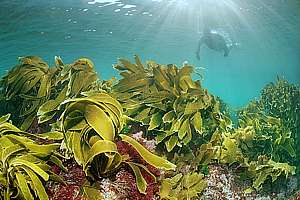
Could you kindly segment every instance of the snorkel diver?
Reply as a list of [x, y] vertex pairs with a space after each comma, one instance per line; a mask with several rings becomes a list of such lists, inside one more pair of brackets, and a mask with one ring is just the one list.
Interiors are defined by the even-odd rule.
[[199, 43], [198, 44], [198, 48], [196, 54], [198, 60], [200, 60], [200, 50], [202, 45], [204, 44], [209, 48], [216, 51], [220, 51], [224, 52], [224, 57], [227, 57], [232, 47], [232, 45], [230, 46], [228, 46], [223, 36], [216, 32], [212, 32], [211, 30], [206, 28], [203, 33], [203, 35], [200, 39]]

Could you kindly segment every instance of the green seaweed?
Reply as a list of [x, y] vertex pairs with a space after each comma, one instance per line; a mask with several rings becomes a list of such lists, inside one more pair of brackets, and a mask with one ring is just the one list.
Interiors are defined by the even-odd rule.
[[200, 195], [207, 186], [207, 182], [202, 178], [204, 178], [203, 174], [200, 174], [195, 172], [191, 172], [184, 175], [181, 173], [177, 174], [171, 178], [167, 178], [162, 181], [159, 195], [161, 199], [176, 200], [187, 200], [198, 199]]
[[[282, 78], [278, 77], [276, 82], [267, 84], [261, 91], [261, 98], [257, 101], [263, 111], [269, 115], [276, 118], [280, 118], [283, 126], [287, 129], [290, 130], [289, 137], [294, 140], [295, 144], [295, 151], [296, 159], [294, 159], [294, 164], [299, 166], [300, 162], [300, 101], [300, 87], [296, 85], [290, 83], [286, 80]], [[300, 175], [299, 177], [300, 172], [298, 167], [297, 172], [300, 181]]]
[[241, 138], [241, 140], [244, 152], [251, 158], [257, 158], [261, 154], [267, 155], [274, 160], [280, 162], [290, 162], [295, 159], [296, 154], [294, 140], [292, 137], [291, 131], [284, 126], [281, 119], [269, 116], [268, 116], [255, 105], [255, 101], [249, 105], [244, 110], [239, 113], [239, 126], [240, 128], [236, 130], [236, 136]]
[[296, 167], [292, 166], [291, 166], [287, 163], [282, 163], [276, 162], [270, 159], [265, 156], [259, 156], [257, 161], [253, 161], [249, 163], [248, 169], [249, 175], [253, 177], [253, 182], [252, 187], [256, 189], [256, 190], [260, 189], [264, 182], [270, 177], [272, 182], [276, 181], [280, 175], [285, 175], [286, 179], [289, 175], [294, 175]]

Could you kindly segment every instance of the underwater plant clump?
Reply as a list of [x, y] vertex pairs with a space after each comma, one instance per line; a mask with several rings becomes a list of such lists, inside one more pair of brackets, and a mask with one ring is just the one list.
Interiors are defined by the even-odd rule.
[[1, 151], [0, 180], [1, 187], [0, 191], [1, 195], [4, 199], [18, 198], [32, 200], [36, 198], [41, 199], [48, 199], [48, 196], [44, 187], [43, 183], [57, 178], [51, 171], [50, 163], [54, 163], [61, 167], [60, 160], [59, 161], [60, 155], [55, 153], [61, 145], [57, 142], [49, 144], [40, 144], [35, 141], [38, 139], [45, 139], [49, 133], [41, 134], [32, 134], [22, 131], [10, 123], [9, 119], [10, 114], [0, 117], [0, 141]]
[[[96, 181], [102, 177], [107, 175], [118, 169], [119, 166], [123, 163], [128, 165], [133, 171], [136, 177], [137, 187], [141, 193], [145, 193], [147, 188], [147, 183], [141, 172], [144, 171], [153, 176], [155, 176], [144, 166], [149, 164], [161, 169], [170, 170], [174, 169], [176, 166], [168, 161], [148, 151], [144, 146], [134, 139], [124, 134], [118, 134], [121, 130], [123, 126], [123, 116], [122, 108], [118, 101], [117, 101], [109, 95], [105, 93], [92, 92], [91, 94], [86, 94], [86, 97], [80, 98], [76, 98], [63, 102], [67, 105], [63, 113], [61, 118], [67, 146], [78, 164], [82, 165], [85, 172], [90, 178]], [[118, 149], [117, 142], [117, 135], [124, 142], [131, 145], [135, 149], [135, 153], [143, 158], [144, 163], [137, 163], [136, 160], [130, 160], [130, 157], [122, 156], [121, 152]]]
[[58, 119], [62, 111], [59, 107], [64, 100], [72, 98], [81, 97], [81, 92], [88, 91], [92, 89], [97, 82], [98, 78], [96, 73], [94, 69], [94, 64], [89, 59], [83, 58], [78, 59], [74, 63], [70, 64], [64, 64], [60, 57], [55, 57], [56, 68], [60, 70], [53, 78], [53, 83], [51, 89], [51, 95], [50, 99], [39, 107], [37, 114], [40, 124], [47, 123], [55, 123]]
[[51, 80], [52, 76], [56, 73], [57, 69], [55, 68], [50, 69], [47, 63], [40, 58], [35, 56], [20, 57], [19, 60], [20, 64], [15, 66], [8, 74], [1, 79], [0, 85], [2, 89], [1, 91], [4, 98], [4, 114], [8, 113], [12, 113], [12, 119], [24, 131], [28, 129], [36, 115], [36, 113], [40, 105], [42, 105], [49, 98], [51, 89]]
[[230, 133], [222, 133], [222, 142], [220, 147], [216, 146], [218, 155], [217, 159], [223, 163], [233, 164], [234, 163], [238, 163], [245, 168], [247, 174], [252, 181], [252, 186], [255, 190], [259, 190], [265, 181], [272, 177], [272, 182], [275, 182], [281, 175], [285, 175], [286, 179], [289, 175], [294, 175], [296, 167], [292, 165], [295, 158], [294, 144], [289, 132], [283, 128], [279, 119], [267, 116], [260, 112], [255, 112], [248, 107], [239, 115], [239, 127]]
[[284, 126], [291, 131], [291, 136], [295, 141], [296, 146], [297, 162], [299, 165], [300, 161], [300, 102], [300, 87], [290, 83], [288, 81], [278, 77], [277, 81], [274, 83], [270, 83], [263, 88], [261, 92], [261, 99], [258, 101], [264, 111], [269, 115], [273, 117], [280, 118]]
[[[300, 100], [300, 88], [297, 86], [289, 83], [285, 80], [281, 78], [278, 78], [276, 83], [270, 83], [264, 87], [261, 93], [261, 97], [259, 100], [250, 102], [239, 114], [239, 126], [247, 132], [242, 133], [243, 131], [239, 133], [243, 137], [247, 135], [248, 139], [243, 139], [241, 148], [254, 162], [253, 158], [259, 158], [259, 155], [267, 157], [281, 166], [286, 165], [286, 169], [290, 169], [288, 174], [296, 174], [299, 182], [299, 157], [300, 153], [299, 148], [299, 118], [300, 114], [299, 110]], [[283, 173], [285, 171], [282, 167], [280, 172], [276, 173], [277, 175]], [[271, 177], [272, 170], [263, 174], [265, 175], [269, 174]], [[277, 176], [272, 178], [272, 180], [276, 180]], [[264, 180], [264, 178], [260, 176], [260, 180]], [[294, 165], [297, 167], [295, 171]], [[298, 183], [298, 188], [300, 187]]]
[[81, 92], [88, 89], [97, 79], [96, 73], [93, 68], [93, 63], [89, 60], [84, 58], [76, 60], [73, 64], [65, 65], [59, 57], [55, 57], [55, 66], [50, 68], [47, 63], [37, 56], [28, 56], [19, 58], [20, 64], [15, 66], [7, 75], [2, 78], [0, 83], [1, 91], [1, 95], [3, 99], [4, 106], [1, 110], [2, 114], [12, 113], [12, 120], [19, 126], [21, 130], [25, 131], [30, 127], [38, 115], [39, 117], [39, 123], [45, 122], [55, 117], [57, 106], [66, 98], [71, 98], [77, 96]]
[[188, 146], [193, 146], [195, 142], [200, 141], [196, 138], [211, 137], [213, 126], [218, 126], [217, 122], [212, 124], [208, 121], [214, 121], [212, 113], [220, 114], [219, 103], [213, 95], [209, 94], [207, 90], [202, 88], [200, 81], [196, 81], [192, 80], [193, 66], [185, 65], [180, 68], [175, 65], [161, 65], [149, 60], [144, 66], [137, 55], [134, 63], [124, 59], [120, 59], [118, 64], [113, 67], [118, 69], [122, 78], [117, 84], [112, 87], [112, 95], [116, 97], [121, 103], [125, 110], [125, 114], [146, 126], [148, 135], [155, 135], [156, 141], [162, 144], [166, 152], [175, 152]]
[[[142, 158], [145, 164], [154, 166], [162, 169], [170, 170], [177, 167], [165, 159], [155, 155], [149, 151], [138, 142], [128, 136], [120, 134], [123, 124], [123, 109], [120, 104], [106, 93], [111, 85], [111, 82], [106, 82], [96, 83], [97, 77], [93, 67], [93, 63], [87, 59], [79, 59], [72, 64], [68, 65], [64, 64], [60, 58], [56, 57], [55, 61], [56, 67], [49, 68], [51, 73], [43, 83], [48, 87], [40, 87], [39, 91], [46, 92], [47, 96], [42, 93], [34, 93], [30, 101], [25, 103], [30, 111], [30, 118], [25, 119], [25, 126], [22, 118], [14, 122], [22, 124], [23, 131], [29, 129], [33, 134], [27, 133], [31, 136], [35, 138], [39, 145], [47, 147], [44, 151], [48, 151], [62, 145], [63, 149], [68, 148], [65, 156], [74, 158], [79, 165], [76, 169], [80, 169], [83, 174], [89, 177], [89, 181], [96, 182], [103, 176], [113, 172], [122, 163], [128, 165], [134, 173], [138, 192], [145, 194], [149, 180], [154, 176], [145, 166], [128, 160], [117, 151], [117, 146], [115, 142], [121, 140], [131, 145]], [[15, 84], [10, 77], [15, 75], [20, 76], [19, 69], [31, 72], [36, 68], [46, 66], [48, 71], [48, 65], [42, 62], [40, 58], [36, 57], [24, 57], [21, 66], [13, 69], [8, 76], [3, 78], [2, 91], [8, 92], [11, 98], [16, 98], [21, 94], [16, 93], [10, 94], [10, 84]], [[24, 177], [18, 174], [18, 179], [22, 185], [21, 189], [20, 196], [25, 195], [26, 199], [32, 198], [28, 188], [24, 183]], [[34, 178], [34, 185], [39, 184], [37, 195], [47, 196], [40, 181], [37, 183]], [[62, 190], [67, 190], [68, 186], [73, 193], [81, 188], [77, 185], [71, 184], [72, 185], [59, 187]], [[42, 133], [40, 123], [48, 125], [54, 131], [47, 133]], [[65, 169], [62, 162], [52, 154], [50, 161]], [[63, 173], [58, 175], [52, 174], [56, 181], [66, 178]], [[28, 80], [35, 79], [39, 80], [39, 74], [32, 73]], [[13, 134], [24, 133], [20, 130], [13, 127], [7, 127], [14, 129]], [[40, 101], [41, 96], [45, 100], [39, 103], [35, 103], [37, 97]], [[85, 188], [85, 193], [89, 191], [94, 194], [95, 190]], [[7, 103], [11, 103], [10, 99], [6, 98]], [[27, 106], [33, 104], [34, 109]], [[54, 143], [51, 141], [60, 142], [61, 144]], [[56, 151], [55, 154], [60, 155], [60, 152]], [[38, 125], [35, 117], [38, 117]], [[77, 177], [71, 175], [71, 179]], [[20, 114], [14, 113], [15, 117]], [[54, 167], [56, 172], [59, 171]], [[14, 108], [10, 111], [14, 112]], [[150, 176], [146, 176], [148, 172]], [[59, 196], [59, 192], [55, 193]], [[3, 122], [5, 123], [6, 117]]]
[[297, 86], [290, 83], [282, 78], [278, 78], [276, 82], [267, 84], [261, 91], [261, 102], [265, 112], [271, 116], [279, 118], [283, 120], [285, 126], [289, 128], [294, 134], [299, 130], [299, 120], [300, 110], [300, 88]]
[[[192, 79], [193, 67], [185, 64], [181, 68], [174, 65], [161, 65], [149, 60], [143, 65], [137, 55], [134, 63], [121, 58], [115, 67], [123, 77], [119, 80], [113, 79], [106, 81], [99, 80], [94, 69], [94, 64], [89, 59], [81, 58], [70, 64], [64, 64], [59, 57], [55, 57], [55, 67], [50, 67], [38, 57], [31, 56], [22, 58], [19, 65], [2, 78], [1, 87], [2, 100], [7, 107], [1, 113], [12, 112], [11, 123], [8, 114], [0, 118], [1, 155], [5, 157], [0, 173], [0, 191], [5, 200], [15, 195], [20, 199], [72, 199], [81, 200], [97, 198], [102, 199], [132, 199], [149, 200], [160, 199], [181, 200], [205, 198], [209, 199], [253, 197], [270, 186], [283, 183], [287, 185], [296, 169], [295, 161], [297, 152], [295, 148], [296, 136], [293, 127], [279, 116], [275, 115], [278, 99], [272, 97], [274, 106], [267, 109], [263, 106], [273, 94], [268, 93], [283, 87], [285, 92], [296, 91], [296, 88], [284, 82], [277, 83], [280, 87], [272, 85], [264, 93], [261, 101], [253, 102], [239, 112], [237, 127], [233, 126], [229, 108], [225, 103], [202, 87], [200, 81]], [[287, 94], [280, 101], [295, 103], [298, 92]], [[15, 110], [14, 101], [20, 97], [24, 110]], [[246, 183], [244, 189], [232, 183], [240, 176], [241, 183]], [[291, 108], [287, 110], [290, 115], [295, 114]], [[20, 72], [26, 72], [27, 76], [21, 77]], [[20, 87], [20, 81], [26, 83]], [[230, 170], [235, 166], [239, 170]], [[13, 125], [21, 126], [21, 130]], [[15, 92], [12, 88], [19, 88]], [[30, 171], [31, 166], [35, 172]]]
[[[295, 141], [291, 134], [291, 131], [284, 126], [281, 119], [265, 115], [262, 111], [258, 110], [250, 110], [246, 106], [245, 110], [239, 113], [239, 126], [240, 128], [236, 130], [236, 137], [240, 138], [242, 144], [242, 148], [245, 153], [251, 158], [256, 158], [262, 153], [272, 158], [273, 160], [283, 162], [290, 162], [295, 159], [296, 155], [295, 146]], [[255, 151], [250, 151], [251, 147], [255, 149]]]

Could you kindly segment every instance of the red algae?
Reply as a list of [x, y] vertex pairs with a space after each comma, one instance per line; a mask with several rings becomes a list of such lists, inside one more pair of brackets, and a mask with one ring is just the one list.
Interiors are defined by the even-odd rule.
[[79, 196], [80, 188], [81, 187], [74, 185], [65, 185], [67, 186], [61, 185], [54, 185], [56, 186], [51, 186], [53, 187], [51, 191], [55, 191], [49, 194], [48, 192], [49, 198], [49, 199], [54, 200], [81, 200], [85, 199], [80, 195]]
[[[159, 191], [159, 185], [149, 173], [142, 169], [141, 170], [142, 174], [146, 181], [148, 185], [146, 190], [146, 194], [141, 194], [138, 190], [136, 183], [135, 178], [132, 171], [129, 167], [125, 167], [116, 174], [116, 179], [115, 183], [119, 185], [124, 185], [124, 183], [126, 184], [129, 189], [128, 194], [128, 198], [132, 199], [141, 200], [153, 200]], [[123, 155], [128, 155], [128, 161], [134, 162], [137, 163], [144, 165], [154, 176], [159, 177], [160, 175], [160, 170], [149, 164], [145, 161], [131, 145], [127, 143], [122, 141], [118, 141], [117, 144], [118, 151]], [[144, 145], [141, 141], [140, 144]]]
[[60, 174], [64, 179], [67, 183], [76, 185], [81, 186], [82, 186], [86, 179], [85, 173], [84, 172], [81, 166], [76, 163], [76, 162], [72, 160], [64, 164], [67, 168], [68, 170], [68, 172], [61, 172]]
[[127, 189], [126, 194], [125, 196], [123, 192], [123, 199], [127, 199], [144, 200], [151, 200], [155, 199], [156, 196], [159, 191], [159, 186], [158, 184], [153, 182], [153, 180], [146, 178], [146, 180], [148, 184], [145, 195], [140, 193], [138, 190], [135, 180], [135, 178], [133, 174], [128, 168], [125, 168], [121, 170], [116, 174], [116, 179], [114, 182], [115, 184], [120, 185], [126, 185], [125, 189], [126, 187]]
[[86, 177], [84, 171], [83, 171], [81, 166], [77, 164], [74, 160], [69, 160], [65, 162], [64, 161], [64, 166], [69, 170], [66, 172], [62, 171], [58, 166], [54, 165], [51, 168], [52, 172], [53, 172], [61, 177], [62, 177], [66, 184], [65, 185], [61, 183], [50, 181], [47, 184], [47, 192], [49, 196], [49, 199], [54, 200], [82, 200], [84, 199], [82, 195], [80, 195], [80, 189], [86, 180]]
[[149, 164], [145, 161], [131, 145], [127, 143], [122, 141], [118, 141], [117, 143], [117, 147], [120, 154], [124, 155], [128, 155], [129, 157], [128, 161], [135, 162], [141, 164], [142, 164], [147, 167], [148, 170], [156, 176], [160, 176], [160, 170]]

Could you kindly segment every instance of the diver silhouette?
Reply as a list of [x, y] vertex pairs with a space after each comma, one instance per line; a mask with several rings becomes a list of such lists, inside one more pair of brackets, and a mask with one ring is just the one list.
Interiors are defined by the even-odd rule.
[[226, 57], [228, 56], [230, 51], [233, 46], [234, 45], [227, 45], [227, 44], [224, 37], [220, 34], [216, 32], [213, 32], [209, 29], [205, 29], [203, 33], [203, 35], [200, 39], [198, 44], [198, 48], [196, 54], [198, 60], [200, 60], [200, 50], [202, 45], [204, 44], [209, 48], [216, 51], [223, 51], [224, 53], [224, 57]]

